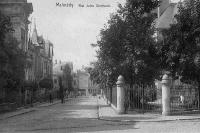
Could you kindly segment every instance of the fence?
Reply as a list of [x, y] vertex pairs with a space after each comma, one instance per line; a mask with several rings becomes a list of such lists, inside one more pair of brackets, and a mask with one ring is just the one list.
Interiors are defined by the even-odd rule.
[[155, 86], [153, 85], [149, 86], [139, 85], [135, 85], [131, 88], [127, 86], [126, 88], [126, 92], [127, 98], [125, 101], [125, 105], [128, 110], [134, 110], [136, 111], [145, 113], [146, 112], [161, 112], [161, 99], [157, 99], [157, 90]]
[[171, 111], [172, 113], [177, 112], [192, 111], [199, 110], [199, 104], [198, 89], [196, 85], [187, 84], [181, 83], [174, 83], [171, 89], [171, 96], [170, 101]]
[[[162, 111], [162, 91], [161, 84], [159, 87], [154, 85], [135, 85], [131, 87], [127, 85], [124, 87], [125, 91], [125, 103], [124, 105], [126, 110], [140, 112], [138, 113], [152, 112], [157, 113], [161, 113]], [[170, 89], [170, 111], [172, 114], [175, 113], [182, 114], [180, 113], [185, 113], [185, 111], [190, 111], [188, 112], [193, 113], [193, 111], [199, 111], [200, 107], [199, 106], [199, 91], [197, 85], [191, 84], [187, 84], [175, 81], [174, 80], [172, 86]], [[107, 89], [106, 91], [107, 95], [107, 99], [111, 101], [112, 104], [116, 107], [117, 107], [117, 87], [113, 85], [112, 89]]]

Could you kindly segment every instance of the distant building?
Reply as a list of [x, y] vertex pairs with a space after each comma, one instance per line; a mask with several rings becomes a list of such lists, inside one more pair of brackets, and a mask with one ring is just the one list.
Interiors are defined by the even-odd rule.
[[53, 66], [53, 74], [54, 86], [54, 90], [59, 90], [60, 88], [59, 84], [57, 83], [59, 83], [59, 79], [63, 80], [60, 82], [62, 82], [62, 86], [65, 92], [69, 91], [73, 91], [74, 87], [73, 89], [73, 63], [71, 62], [60, 62], [62, 61], [58, 62], [56, 61]]
[[79, 83], [78, 85], [79, 82], [77, 73], [73, 72], [73, 85], [72, 83], [75, 93], [78, 93]]
[[89, 94], [89, 80], [90, 76], [88, 72], [87, 74], [87, 72], [78, 70], [77, 73], [78, 79], [78, 83], [79, 93], [81, 93], [81, 95], [85, 95], [88, 96]]
[[100, 90], [99, 85], [95, 83], [90, 79], [89, 82], [89, 94], [93, 95], [97, 94], [100, 94]]

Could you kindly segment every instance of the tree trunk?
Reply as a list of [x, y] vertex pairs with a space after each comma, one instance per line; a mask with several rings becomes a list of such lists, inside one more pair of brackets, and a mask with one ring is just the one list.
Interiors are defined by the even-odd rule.
[[112, 87], [110, 87], [110, 102], [112, 105]]
[[200, 81], [198, 81], [198, 93], [197, 91], [198, 95], [198, 110], [200, 107]]

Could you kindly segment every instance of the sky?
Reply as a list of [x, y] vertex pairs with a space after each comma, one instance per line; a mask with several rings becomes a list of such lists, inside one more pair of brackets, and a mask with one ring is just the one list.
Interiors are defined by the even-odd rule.
[[[96, 53], [94, 48], [89, 44], [96, 43], [100, 30], [106, 23], [109, 18], [110, 13], [116, 12], [118, 3], [124, 4], [126, 0], [27, 0], [33, 4], [33, 12], [30, 17], [30, 21], [31, 20], [36, 22], [37, 28], [39, 35], [43, 35], [43, 37], [51, 41], [54, 45], [54, 60], [68, 61], [72, 61], [75, 69], [80, 69], [84, 66], [89, 65], [91, 61], [96, 61]], [[73, 8], [68, 6], [62, 7], [64, 6], [56, 6], [56, 3], [64, 4], [73, 5]], [[85, 5], [93, 4], [95, 7], [78, 7], [79, 4]], [[110, 5], [110, 7], [97, 7], [96, 8], [96, 4], [103, 5]]]

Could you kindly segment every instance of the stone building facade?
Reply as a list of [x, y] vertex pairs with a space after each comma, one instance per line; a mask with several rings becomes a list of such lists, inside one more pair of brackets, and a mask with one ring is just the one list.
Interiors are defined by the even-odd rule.
[[28, 26], [30, 22], [28, 19], [30, 14], [33, 12], [33, 8], [32, 3], [28, 3], [27, 0], [1, 0], [0, 3], [0, 12], [3, 13], [3, 14], [11, 17], [11, 21], [13, 25], [14, 31], [13, 36], [20, 42], [20, 46], [19, 47], [25, 51], [27, 51], [28, 47]]
[[[32, 3], [28, 3], [27, 0], [0, 0], [0, 11], [3, 15], [8, 16], [9, 16], [14, 30], [12, 34], [11, 35], [15, 38], [16, 38], [19, 43], [19, 48], [25, 52], [28, 53], [28, 35], [29, 29], [28, 29], [30, 22], [28, 19], [30, 14], [33, 12], [33, 8]], [[20, 100], [20, 101], [24, 101], [24, 99], [26, 96], [26, 94], [20, 88], [19, 91], [19, 95], [17, 94], [16, 98], [18, 95]], [[25, 79], [23, 80], [27, 80], [27, 76], [28, 78], [30, 76], [28, 72], [28, 67], [26, 67], [24, 71], [25, 71]], [[26, 59], [30, 61], [31, 60], [27, 54], [27, 58]]]
[[27, 79], [27, 80], [32, 82], [36, 84], [35, 88], [31, 87], [35, 90], [30, 90], [32, 94], [33, 95], [42, 97], [47, 95], [49, 94], [46, 94], [50, 92], [52, 88], [41, 88], [39, 85], [40, 82], [45, 79], [48, 79], [53, 81], [53, 44], [48, 40], [46, 40], [42, 37], [44, 36], [39, 36], [37, 32], [36, 24], [34, 23], [33, 31], [31, 33], [30, 31], [28, 46], [28, 54], [31, 59], [31, 64], [28, 68], [27, 72], [29, 73]]

